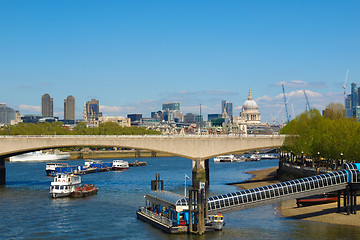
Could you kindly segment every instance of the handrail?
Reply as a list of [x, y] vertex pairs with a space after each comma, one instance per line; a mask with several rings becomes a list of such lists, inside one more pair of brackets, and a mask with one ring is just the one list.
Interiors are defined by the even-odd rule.
[[141, 207], [140, 210], [140, 212], [147, 216], [152, 218], [160, 222], [169, 226], [170, 227], [174, 226], [173, 225], [173, 222], [169, 219], [165, 217], [155, 213], [149, 210], [145, 207]]

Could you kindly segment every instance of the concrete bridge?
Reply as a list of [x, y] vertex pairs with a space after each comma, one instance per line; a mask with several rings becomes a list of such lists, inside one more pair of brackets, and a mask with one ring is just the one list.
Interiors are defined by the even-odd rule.
[[163, 152], [193, 160], [193, 179], [204, 180], [208, 180], [208, 159], [220, 155], [257, 149], [261, 149], [282, 146], [286, 135], [258, 135], [236, 136], [228, 135], [224, 136], [218, 135], [178, 135], [160, 136], [156, 135], [146, 136], [128, 136], [106, 135], [80, 135], [76, 136], [72, 135], [36, 136], [21, 136], [0, 136], [0, 184], [5, 182], [5, 158], [23, 153], [32, 151], [56, 148], [78, 146], [104, 146], [121, 147], [133, 149], [140, 149], [158, 152]]

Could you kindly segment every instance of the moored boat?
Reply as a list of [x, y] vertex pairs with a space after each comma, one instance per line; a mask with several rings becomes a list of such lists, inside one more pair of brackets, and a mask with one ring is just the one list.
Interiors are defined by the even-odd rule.
[[141, 161], [143, 162], [138, 162], [140, 161], [136, 160], [132, 163], [128, 163], [129, 165], [129, 166], [133, 167], [142, 166], [146, 166], [147, 164], [148, 163]]
[[329, 203], [338, 201], [338, 197], [336, 194], [332, 194], [328, 193], [329, 194], [323, 193], [325, 194], [315, 195], [308, 197], [300, 198], [296, 199], [296, 203], [298, 207], [303, 206], [307, 206], [312, 205]]
[[53, 176], [55, 173], [56, 168], [59, 168], [68, 167], [68, 164], [66, 163], [47, 163], [46, 166], [46, 175], [49, 176]]
[[129, 169], [129, 165], [127, 161], [121, 160], [114, 160], [113, 159], [112, 170], [117, 171], [119, 171]]
[[38, 151], [34, 152], [25, 153], [23, 154], [10, 157], [9, 160], [11, 162], [17, 162], [36, 161], [50, 161], [63, 160], [67, 160], [70, 158], [70, 154], [68, 153], [53, 153]]
[[86, 184], [83, 186], [75, 188], [75, 190], [69, 195], [72, 197], [76, 198], [81, 197], [85, 197], [94, 194], [96, 194], [98, 190], [93, 184]]
[[230, 154], [228, 155], [226, 155], [218, 156], [214, 158], [214, 162], [232, 162], [234, 159], [235, 158], [234, 155]]
[[72, 192], [74, 192], [77, 187], [80, 187], [81, 183], [81, 177], [77, 175], [73, 174], [70, 174], [58, 173], [51, 184], [49, 193], [51, 197], [56, 198], [69, 196]]

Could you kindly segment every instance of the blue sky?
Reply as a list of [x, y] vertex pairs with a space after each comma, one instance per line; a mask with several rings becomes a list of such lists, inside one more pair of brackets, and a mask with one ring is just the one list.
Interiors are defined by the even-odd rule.
[[349, 72], [347, 90], [352, 82], [360, 83], [360, 30], [360, 1], [148, 1], [25, 1], [0, 1], [0, 80], [1, 86], [0, 103], [4, 103], [24, 114], [41, 114], [41, 96], [46, 93], [53, 97], [55, 115], [63, 118], [63, 101], [69, 94], [76, 98], [76, 117], [81, 118], [85, 102], [95, 98], [100, 101], [101, 110], [105, 116], [125, 116], [129, 113], [143, 113], [143, 117], [149, 117], [151, 111], [159, 110], [163, 102], [179, 101], [184, 114], [188, 112], [199, 113], [200, 103], [204, 114], [221, 112], [221, 99], [233, 102], [234, 114], [238, 116], [250, 88], [262, 114], [262, 121], [271, 121], [276, 115], [276, 121], [281, 122], [284, 115], [282, 89], [280, 85], [284, 84], [289, 102], [289, 112], [296, 115], [305, 110], [305, 100], [303, 90], [307, 91], [311, 106], [322, 110], [331, 101], [343, 103], [343, 86], [347, 68]]

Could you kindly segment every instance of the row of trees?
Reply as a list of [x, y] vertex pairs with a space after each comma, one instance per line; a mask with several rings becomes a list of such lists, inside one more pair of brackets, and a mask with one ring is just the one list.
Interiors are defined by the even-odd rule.
[[312, 109], [301, 114], [291, 121], [282, 129], [280, 133], [289, 135], [285, 140], [284, 146], [285, 150], [299, 156], [306, 155], [314, 157], [322, 157], [328, 159], [346, 159], [352, 161], [360, 162], [360, 125], [356, 119], [346, 118], [345, 115], [345, 109], [343, 105], [331, 103], [326, 107], [323, 117], [317, 109]]
[[109, 122], [100, 124], [99, 127], [87, 127], [85, 123], [83, 122], [78, 123], [73, 129], [71, 129], [65, 126], [60, 122], [56, 122], [52, 123], [39, 123], [35, 124], [31, 123], [19, 123], [18, 125], [10, 126], [6, 126], [0, 129], [0, 135], [158, 135], [162, 133], [154, 130], [148, 130], [142, 127], [122, 127], [115, 123]]

